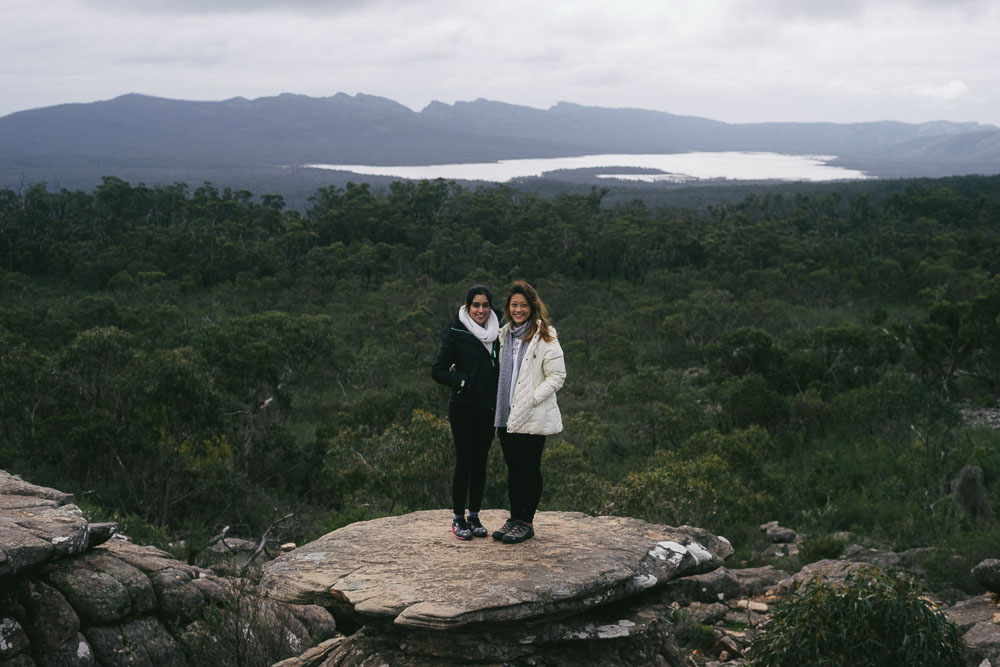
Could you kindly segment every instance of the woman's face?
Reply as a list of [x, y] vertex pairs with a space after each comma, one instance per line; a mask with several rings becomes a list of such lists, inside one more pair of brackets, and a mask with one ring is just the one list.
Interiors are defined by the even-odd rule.
[[490, 311], [490, 304], [486, 296], [482, 294], [476, 294], [473, 298], [468, 307], [469, 314], [473, 321], [482, 326], [483, 326], [489, 317]]
[[531, 308], [525, 296], [516, 292], [510, 299], [509, 304], [510, 315], [515, 325], [519, 326], [528, 320], [531, 315]]

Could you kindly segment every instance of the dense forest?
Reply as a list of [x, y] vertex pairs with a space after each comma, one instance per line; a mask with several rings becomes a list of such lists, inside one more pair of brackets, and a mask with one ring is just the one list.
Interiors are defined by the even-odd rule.
[[[288, 209], [281, 196], [182, 184], [148, 187], [108, 177], [91, 193], [33, 186], [0, 194], [0, 468], [71, 492], [95, 518], [113, 518], [137, 538], [197, 546], [226, 524], [236, 533], [259, 534], [277, 514], [295, 513], [281, 528], [286, 539], [306, 540], [357, 519], [449, 505], [452, 446], [446, 416], [447, 390], [429, 379], [430, 362], [468, 284], [487, 283], [500, 295], [515, 277], [531, 281], [546, 300], [566, 354], [568, 380], [559, 397], [566, 429], [546, 444], [543, 508], [630, 515], [670, 524], [692, 523], [728, 536], [747, 559], [761, 523], [773, 518], [808, 534], [816, 546], [847, 529], [892, 547], [947, 545], [971, 563], [1000, 552], [1000, 434], [968, 423], [962, 412], [996, 406], [1000, 386], [1000, 176], [814, 186], [809, 192], [764, 188], [735, 203], [653, 209], [640, 201], [602, 206], [603, 190], [545, 196], [502, 186], [470, 188], [444, 181], [398, 182], [376, 193], [366, 184], [319, 188], [304, 211]], [[499, 446], [492, 452], [486, 506], [506, 505]], [[961, 586], [969, 568], [941, 562]]]

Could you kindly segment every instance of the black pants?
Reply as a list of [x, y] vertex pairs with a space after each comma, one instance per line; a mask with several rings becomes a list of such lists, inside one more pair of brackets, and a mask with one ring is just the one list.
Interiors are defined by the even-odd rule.
[[543, 484], [541, 469], [541, 459], [546, 436], [540, 435], [508, 433], [505, 428], [499, 428], [498, 433], [508, 471], [508, 489], [511, 518], [529, 523], [532, 522], [542, 494]]
[[453, 507], [455, 515], [464, 515], [467, 496], [469, 511], [478, 512], [481, 508], [486, 476], [486, 470], [489, 450], [492, 443], [494, 431], [494, 413], [493, 409], [469, 407], [451, 403], [449, 407], [449, 419], [453, 435], [456, 457], [456, 462], [452, 486], [453, 498]]

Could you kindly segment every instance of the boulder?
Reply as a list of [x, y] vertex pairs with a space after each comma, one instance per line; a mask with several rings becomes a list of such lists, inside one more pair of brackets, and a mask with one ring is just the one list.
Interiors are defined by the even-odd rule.
[[741, 594], [740, 582], [724, 567], [720, 568], [709, 573], [684, 577], [671, 582], [666, 587], [673, 599], [680, 601], [695, 601], [705, 603], [722, 602], [737, 596]]
[[0, 664], [7, 664], [7, 661], [12, 660], [26, 650], [30, 644], [27, 634], [16, 619], [11, 617], [0, 618]]
[[161, 614], [167, 619], [173, 621], [189, 622], [197, 617], [204, 602], [204, 597], [200, 589], [193, 584], [190, 574], [183, 570], [176, 568], [165, 568], [150, 574], [149, 578], [155, 591]]
[[794, 530], [780, 526], [777, 521], [771, 521], [760, 526], [760, 530], [765, 533], [768, 540], [774, 543], [790, 543], [795, 542], [798, 536]]
[[744, 647], [737, 642], [733, 637], [724, 634], [709, 651], [709, 655], [715, 655], [725, 662], [735, 657], [741, 656]]
[[752, 597], [762, 595], [776, 588], [787, 576], [787, 572], [777, 569], [773, 566], [769, 565], [761, 567], [745, 568], [734, 568], [727, 571], [739, 584], [738, 592], [739, 596]]
[[337, 634], [335, 619], [326, 609], [318, 605], [288, 605], [289, 612], [307, 629], [313, 641], [323, 641], [333, 637]]
[[[320, 604], [348, 617], [355, 616], [365, 621], [391, 621], [398, 626], [431, 629], [455, 629], [469, 624], [519, 621], [556, 614], [569, 615], [652, 588], [678, 577], [717, 569], [733, 551], [729, 542], [700, 529], [689, 527], [673, 528], [622, 517], [592, 517], [581, 513], [543, 512], [535, 517], [536, 538], [515, 546], [489, 540], [458, 541], [448, 534], [448, 512], [433, 510], [351, 524], [265, 564], [261, 590], [274, 599], [297, 604]], [[480, 514], [486, 524], [500, 526], [507, 514], [493, 509]]]
[[[745, 600], [741, 600], [730, 604], [724, 619], [727, 627], [757, 627], [764, 623], [767, 619], [767, 608], [761, 610], [760, 606]], [[753, 608], [750, 604], [754, 604]]]
[[875, 565], [883, 569], [888, 569], [901, 566], [903, 562], [902, 557], [898, 553], [883, 549], [872, 548], [868, 548], [858, 545], [850, 545], [844, 549], [841, 557], [846, 560], [861, 563], [867, 563]]
[[107, 553], [133, 566], [148, 575], [166, 569], [174, 568], [184, 571], [192, 579], [201, 576], [204, 571], [198, 568], [179, 561], [169, 553], [153, 546], [140, 546], [122, 539], [112, 539], [93, 550], [97, 553]]
[[231, 596], [219, 578], [213, 575], [206, 575], [192, 579], [191, 582], [202, 594], [204, 601], [223, 606], [229, 602]]
[[[61, 580], [60, 569], [93, 544], [107, 539], [117, 529], [114, 523], [89, 525], [82, 513], [73, 503], [73, 495], [27, 482], [0, 469], [0, 591], [0, 622], [8, 621], [17, 625], [16, 642], [0, 638], [0, 661], [7, 667], [19, 664], [27, 664], [59, 667], [65, 665], [93, 665], [94, 658], [89, 646], [80, 632], [80, 618], [70, 603], [57, 589], [36, 578], [21, 578], [31, 570], [44, 570], [46, 574], [54, 574], [55, 581]], [[10, 652], [22, 638], [27, 640], [28, 648], [15, 654]], [[93, 594], [95, 587], [89, 577], [85, 578]]]
[[90, 523], [88, 526], [88, 548], [92, 548], [104, 543], [111, 539], [117, 532], [117, 524], [112, 522], [102, 522], [98, 523]]
[[53, 489], [28, 483], [16, 476], [0, 470], [0, 577], [11, 576], [52, 559], [81, 552], [88, 547], [87, 522], [78, 508], [71, 504], [74, 496]]
[[972, 574], [976, 581], [987, 590], [993, 593], [1000, 593], [1000, 559], [986, 559], [975, 566], [972, 570]]
[[152, 617], [145, 617], [117, 625], [87, 628], [84, 633], [95, 654], [97, 660], [101, 665], [112, 667], [139, 665], [154, 667], [177, 667], [188, 664], [183, 653], [172, 636], [158, 620]]
[[805, 565], [800, 571], [781, 581], [779, 585], [780, 589], [787, 592], [795, 592], [800, 590], [807, 584], [815, 579], [821, 579], [840, 583], [844, 581], [849, 574], [861, 568], [862, 564], [836, 559], [825, 559]]
[[[0, 577], [13, 575], [54, 558], [62, 557], [81, 552], [87, 548], [88, 538], [87, 522], [82, 513], [75, 505], [65, 505], [53, 506], [51, 502], [43, 502], [30, 506], [19, 506], [0, 510]], [[19, 502], [25, 498], [18, 497]]]
[[706, 574], [687, 576], [668, 583], [666, 589], [673, 599], [680, 601], [694, 601], [708, 603], [726, 601], [741, 597], [750, 597], [762, 595], [768, 591], [777, 588], [782, 581], [788, 577], [788, 573], [769, 565], [764, 567], [730, 569], [723, 567]]
[[107, 624], [116, 623], [129, 616], [151, 612], [156, 606], [156, 599], [150, 579], [136, 568], [105, 553], [90, 552], [77, 558], [61, 561], [50, 566], [47, 572], [48, 581], [63, 594], [86, 622], [93, 624]]
[[704, 625], [709, 625], [725, 618], [730, 609], [727, 605], [720, 603], [709, 603], [693, 602], [686, 606], [684, 613], [691, 622]]
[[77, 633], [73, 639], [65, 644], [48, 651], [39, 651], [35, 653], [35, 661], [39, 667], [92, 667], [95, 663], [95, 657], [89, 644], [82, 633]]
[[67, 599], [55, 588], [41, 581], [18, 581], [16, 592], [21, 604], [23, 625], [34, 651], [45, 653], [57, 652], [76, 640], [80, 629], [80, 618]]
[[797, 556], [799, 552], [797, 545], [793, 543], [773, 543], [767, 546], [760, 554], [761, 558], [767, 560], [779, 560]]
[[237, 553], [252, 553], [258, 545], [258, 541], [251, 539], [235, 537], [226, 537], [208, 547], [207, 551], [224, 554]]
[[297, 655], [313, 645], [314, 641], [309, 632], [308, 628], [291, 611], [292, 605], [283, 604], [272, 601], [266, 601], [262, 603], [258, 603], [268, 619], [267, 626], [278, 631], [274, 636], [274, 644], [280, 644], [284, 650], [282, 651], [283, 657]]

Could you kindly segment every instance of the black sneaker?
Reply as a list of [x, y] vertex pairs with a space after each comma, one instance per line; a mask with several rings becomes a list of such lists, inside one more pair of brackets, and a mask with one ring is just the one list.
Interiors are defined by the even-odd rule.
[[471, 532], [472, 536], [476, 537], [485, 538], [488, 534], [487, 529], [483, 526], [478, 517], [470, 515], [467, 519], [467, 524]]
[[511, 531], [517, 522], [513, 518], [508, 518], [501, 528], [497, 530], [492, 533], [492, 538], [497, 541], [501, 541], [506, 534]]
[[512, 529], [502, 536], [502, 542], [506, 544], [514, 544], [522, 542], [533, 537], [534, 533], [532, 525], [521, 521], [516, 521]]
[[454, 518], [451, 529], [456, 538], [462, 540], [471, 540], [473, 535], [467, 522], [464, 517]]

